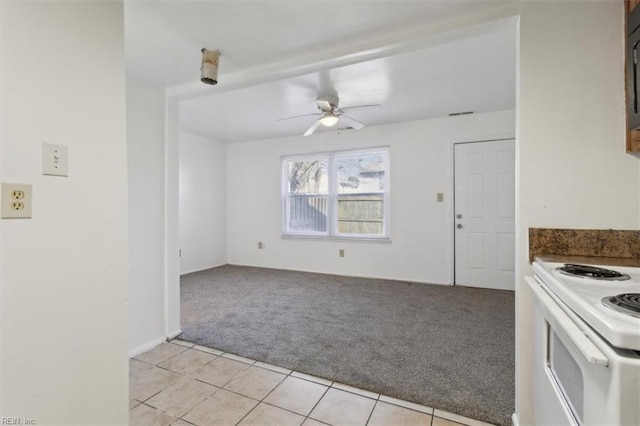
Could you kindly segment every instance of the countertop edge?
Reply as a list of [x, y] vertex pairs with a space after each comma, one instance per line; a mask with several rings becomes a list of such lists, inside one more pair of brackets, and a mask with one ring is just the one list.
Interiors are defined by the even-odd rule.
[[594, 265], [631, 267], [640, 267], [640, 259], [636, 258], [605, 257], [593, 256], [581, 256], [546, 254], [536, 255], [534, 261], [543, 261], [561, 263], [570, 263]]

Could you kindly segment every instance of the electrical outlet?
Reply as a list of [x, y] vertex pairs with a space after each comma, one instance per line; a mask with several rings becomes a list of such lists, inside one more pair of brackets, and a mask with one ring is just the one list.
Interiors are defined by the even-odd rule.
[[2, 203], [1, 214], [3, 219], [18, 218], [32, 218], [32, 186], [29, 184], [7, 183], [2, 183]]
[[345, 258], [345, 250], [343, 249], [339, 249], [339, 257], [343, 258], [344, 256]]
[[265, 246], [264, 242], [258, 242], [257, 244], [257, 248], [260, 249], [264, 249], [265, 247]]

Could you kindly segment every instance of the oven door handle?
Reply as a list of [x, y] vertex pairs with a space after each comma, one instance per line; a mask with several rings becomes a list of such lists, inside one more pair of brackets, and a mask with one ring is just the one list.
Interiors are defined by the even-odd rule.
[[588, 338], [584, 333], [558, 305], [536, 281], [531, 277], [525, 277], [525, 279], [535, 294], [537, 298], [565, 331], [577, 348], [581, 351], [584, 356], [590, 363], [607, 367], [609, 363], [608, 359]]

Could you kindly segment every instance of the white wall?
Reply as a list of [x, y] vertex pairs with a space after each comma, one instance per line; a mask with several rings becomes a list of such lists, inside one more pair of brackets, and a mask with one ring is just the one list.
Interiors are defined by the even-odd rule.
[[146, 87], [138, 81], [127, 78], [127, 127], [129, 183], [129, 245], [130, 256], [129, 273], [129, 348], [132, 355], [142, 352], [166, 337], [165, 324], [165, 286], [164, 263], [165, 223], [164, 218], [165, 198], [164, 194], [165, 140], [165, 97], [162, 91]]
[[[452, 179], [452, 141], [483, 139], [494, 137], [514, 137], [515, 117], [513, 110], [485, 114], [367, 127], [360, 131], [329, 132], [320, 136], [304, 137], [300, 136], [233, 144], [227, 146], [228, 160], [228, 263], [349, 275], [368, 276], [446, 284], [452, 283]], [[391, 207], [391, 243], [332, 241], [313, 241], [281, 239], [281, 155], [390, 145]], [[436, 192], [445, 192], [445, 203], [436, 203]], [[345, 258], [338, 258], [339, 248], [345, 248]], [[266, 249], [257, 249], [258, 240], [266, 243]]]
[[[127, 291], [127, 172], [124, 54], [123, 49], [123, 9], [121, 3], [1, 2], [1, 142], [2, 181], [31, 183], [33, 187], [33, 219], [1, 220], [1, 314], [0, 416], [23, 416], [33, 418], [37, 424], [120, 425], [128, 422]], [[42, 176], [41, 145], [42, 141], [67, 145], [69, 149], [69, 178]]]
[[638, 159], [625, 153], [623, 41], [623, 2], [582, 2], [578, 8], [574, 2], [526, 2], [521, 15], [518, 142], [519, 156], [518, 249], [516, 301], [517, 305], [517, 327], [516, 408], [520, 425], [535, 424], [532, 413], [531, 307], [533, 299], [522, 277], [530, 273], [527, 232], [529, 227], [638, 229], [639, 217]]
[[179, 146], [179, 215], [181, 258], [180, 269], [181, 274], [206, 269], [226, 263], [227, 254], [226, 205], [226, 145], [201, 136], [181, 132]]

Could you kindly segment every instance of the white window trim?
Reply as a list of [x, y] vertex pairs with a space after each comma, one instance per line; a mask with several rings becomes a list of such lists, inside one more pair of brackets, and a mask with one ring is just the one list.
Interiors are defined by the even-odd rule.
[[[281, 215], [282, 227], [281, 226], [282, 236], [295, 237], [326, 238], [331, 236], [330, 231], [330, 223], [327, 223], [327, 231], [323, 232], [313, 232], [309, 231], [305, 232], [287, 232], [287, 225], [289, 212], [287, 208], [288, 186], [288, 171], [286, 167], [286, 162], [293, 160], [306, 160], [310, 158], [318, 159], [327, 158], [329, 171], [332, 168], [331, 163], [332, 159], [330, 153], [326, 152], [306, 155], [298, 155], [281, 157], [281, 165], [282, 169], [281, 182], [281, 207], [282, 211]], [[328, 185], [330, 189], [332, 187], [331, 176], [327, 176], [329, 180]], [[330, 190], [327, 195], [327, 203], [330, 203]]]
[[[388, 145], [370, 148], [329, 151], [299, 154], [281, 157], [281, 223], [281, 239], [304, 240], [347, 241], [391, 243], [390, 214], [391, 195], [390, 174], [390, 150]], [[383, 227], [384, 233], [380, 235], [372, 234], [338, 234], [337, 229], [338, 190], [337, 185], [337, 159], [342, 156], [364, 154], [375, 154], [378, 153], [384, 154], [386, 162], [385, 167], [383, 200]], [[288, 215], [287, 206], [288, 188], [288, 172], [286, 165], [288, 161], [316, 159], [327, 156], [329, 165], [328, 182], [329, 190], [327, 195], [328, 209], [327, 232], [293, 232], [287, 231]]]

